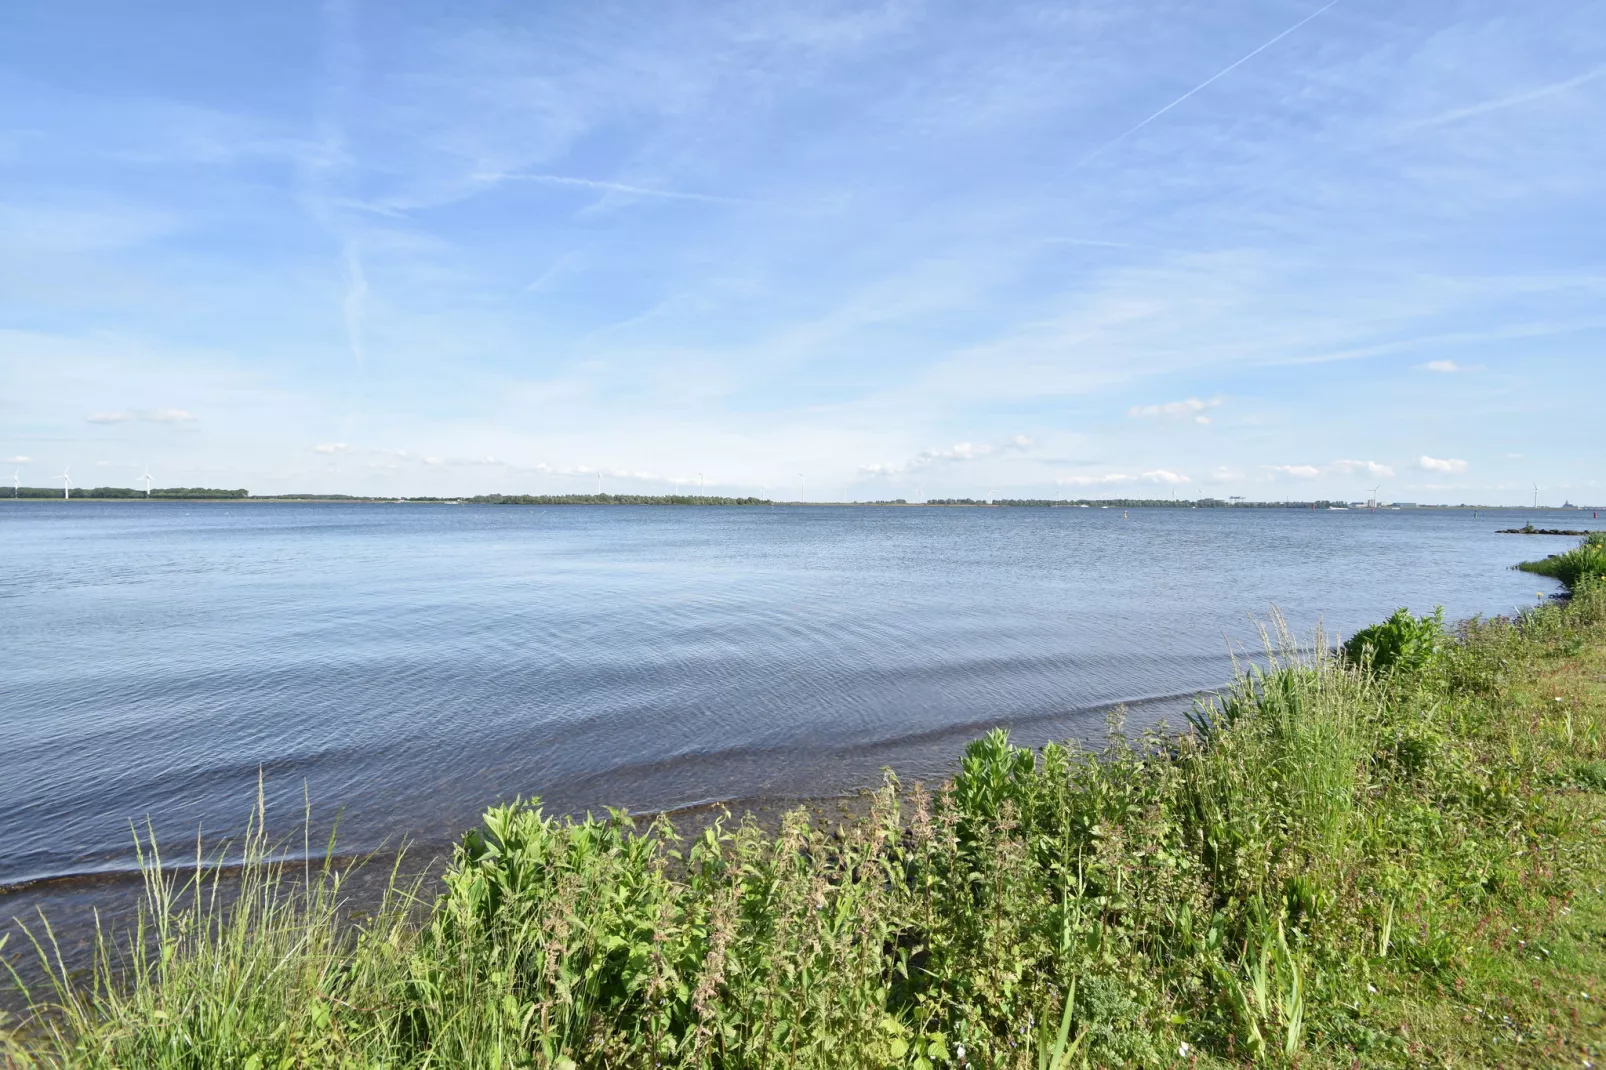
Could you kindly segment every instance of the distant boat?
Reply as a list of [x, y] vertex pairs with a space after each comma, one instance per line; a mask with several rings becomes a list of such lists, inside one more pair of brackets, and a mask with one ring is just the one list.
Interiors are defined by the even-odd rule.
[[1345, 506], [1329, 506], [1327, 511], [1349, 511], [1349, 507]]

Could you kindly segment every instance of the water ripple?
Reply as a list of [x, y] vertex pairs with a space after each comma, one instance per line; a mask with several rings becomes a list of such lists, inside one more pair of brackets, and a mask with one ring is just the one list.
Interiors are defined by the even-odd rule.
[[837, 792], [874, 782], [883, 763], [915, 776], [943, 776], [963, 740], [1001, 723], [1030, 740], [1099, 736], [1108, 709], [1125, 702], [1135, 723], [1178, 717], [1193, 694], [1228, 679], [1230, 645], [1258, 646], [1252, 617], [1277, 602], [1297, 627], [1355, 628], [1406, 604], [1423, 611], [1444, 603], [1452, 616], [1505, 611], [1531, 598], [1535, 580], [1505, 570], [1523, 550], [1463, 513], [1334, 514], [1258, 511], [1062, 510], [517, 508], [409, 506], [23, 502], [0, 508], [0, 644], [6, 667], [0, 687], [0, 884], [127, 865], [132, 821], [174, 839], [239, 830], [260, 779], [276, 813], [296, 827], [308, 797], [321, 828], [340, 812], [345, 845], [357, 851], [405, 834], [443, 843], [493, 799], [540, 793], [558, 810], [612, 803], [642, 809], [711, 800]]

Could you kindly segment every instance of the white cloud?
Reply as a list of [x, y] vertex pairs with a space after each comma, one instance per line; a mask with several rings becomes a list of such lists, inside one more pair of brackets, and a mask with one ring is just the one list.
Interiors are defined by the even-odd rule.
[[197, 421], [198, 417], [182, 409], [165, 408], [152, 410], [127, 410], [95, 412], [86, 417], [88, 422], [100, 424], [110, 424], [128, 422], [182, 423]]
[[978, 444], [966, 441], [959, 442], [945, 449], [929, 448], [922, 450], [912, 458], [900, 463], [882, 463], [859, 465], [859, 472], [866, 476], [886, 476], [902, 474], [923, 468], [936, 463], [972, 461], [1000, 453], [1024, 451], [1035, 443], [1029, 436], [1017, 434], [999, 442]]
[[1063, 477], [1056, 480], [1056, 484], [1066, 486], [1089, 486], [1132, 482], [1134, 477], [1124, 474], [1114, 473], [1094, 476], [1075, 476]]
[[1474, 372], [1482, 370], [1482, 365], [1463, 365], [1447, 359], [1431, 361], [1419, 366], [1423, 369], [1431, 372], [1448, 374]]
[[1362, 475], [1384, 478], [1395, 476], [1395, 469], [1385, 464], [1368, 460], [1341, 459], [1322, 466], [1302, 464], [1264, 465], [1266, 471], [1300, 479], [1315, 479], [1322, 476], [1339, 475], [1343, 476]]
[[1350, 460], [1346, 459], [1333, 462], [1325, 470], [1330, 473], [1341, 474], [1362, 474], [1384, 478], [1389, 478], [1395, 476], [1395, 470], [1391, 467], [1374, 461]]
[[1184, 484], [1191, 481], [1187, 475], [1171, 470], [1157, 469], [1144, 472], [1136, 476], [1120, 473], [1111, 473], [1099, 475], [1084, 475], [1063, 477], [1056, 480], [1056, 485], [1069, 486], [1090, 486], [1142, 482], [1170, 485]]
[[1468, 468], [1468, 462], [1461, 459], [1441, 459], [1423, 455], [1417, 460], [1417, 466], [1425, 471], [1458, 474], [1466, 472]]
[[480, 457], [450, 457], [428, 456], [424, 458], [424, 464], [431, 466], [474, 467], [487, 467], [506, 466], [505, 462], [493, 456], [487, 455]]
[[335, 442], [318, 444], [312, 447], [313, 452], [323, 454], [333, 454], [345, 451], [349, 448], [348, 444], [343, 442]]
[[34, 460], [30, 457], [22, 455], [18, 455], [4, 459], [3, 463], [21, 464], [30, 463]]
[[1220, 396], [1207, 400], [1193, 398], [1167, 403], [1132, 407], [1127, 411], [1128, 418], [1151, 418], [1155, 417], [1192, 418], [1195, 423], [1206, 424], [1210, 422], [1209, 417], [1203, 414], [1206, 410], [1220, 406], [1226, 400]]
[[961, 442], [946, 450], [935, 450], [925, 451], [923, 457], [930, 460], [971, 460], [991, 452], [991, 446], [978, 446], [968, 442]]

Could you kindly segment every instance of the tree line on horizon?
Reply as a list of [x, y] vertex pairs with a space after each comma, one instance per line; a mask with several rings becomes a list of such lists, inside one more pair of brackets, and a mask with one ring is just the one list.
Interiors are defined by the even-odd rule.
[[[148, 497], [156, 499], [244, 499], [251, 496], [246, 489], [225, 489], [194, 487], [152, 488], [149, 495], [142, 489], [118, 487], [102, 487], [84, 488], [74, 487], [71, 491], [70, 498], [115, 499], [142, 499]], [[12, 498], [59, 499], [64, 496], [62, 487], [13, 487]]]

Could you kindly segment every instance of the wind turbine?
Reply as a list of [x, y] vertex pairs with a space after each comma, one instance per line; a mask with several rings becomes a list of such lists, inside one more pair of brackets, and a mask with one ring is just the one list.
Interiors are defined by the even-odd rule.
[[151, 490], [153, 482], [153, 478], [149, 472], [147, 463], [145, 475], [138, 477], [146, 482], [145, 495], [148, 500], [151, 495]]
[[70, 471], [70, 466], [64, 466], [64, 471], [62, 475], [64, 482], [64, 499], [70, 499], [70, 490], [71, 486]]
[[799, 486], [799, 498], [798, 500], [800, 504], [804, 501], [804, 492], [803, 473], [799, 472], [798, 475], [800, 481]]
[[1537, 509], [1537, 502], [1539, 491], [1537, 484], [1535, 483], [1533, 488], [1534, 492], [1534, 508]]
[[1380, 485], [1376, 485], [1371, 491], [1372, 498], [1370, 503], [1372, 511], [1375, 511], [1378, 505], [1378, 500], [1377, 495]]
[[20, 469], [14, 471], [14, 500], [20, 496]]

